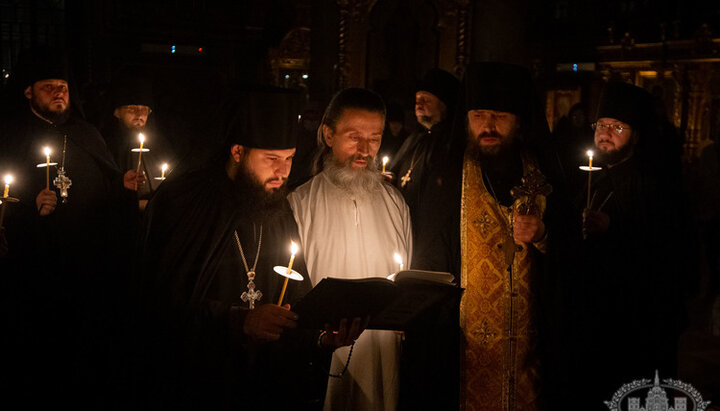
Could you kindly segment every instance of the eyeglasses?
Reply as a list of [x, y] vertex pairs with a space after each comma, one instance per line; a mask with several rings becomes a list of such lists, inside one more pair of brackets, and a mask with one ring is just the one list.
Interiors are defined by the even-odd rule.
[[148, 106], [138, 105], [127, 105], [121, 107], [122, 109], [137, 115], [149, 115], [152, 111]]
[[617, 133], [617, 134], [621, 134], [624, 130], [628, 129], [632, 129], [628, 126], [624, 126], [620, 124], [600, 124], [596, 122], [591, 124], [592, 129], [596, 131], [600, 131], [604, 130], [609, 131], [613, 131]]

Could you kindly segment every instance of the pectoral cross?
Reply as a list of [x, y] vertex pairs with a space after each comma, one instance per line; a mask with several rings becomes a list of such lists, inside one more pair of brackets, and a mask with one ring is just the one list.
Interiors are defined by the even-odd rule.
[[54, 186], [60, 189], [61, 202], [66, 204], [68, 196], [68, 189], [72, 186], [72, 182], [70, 178], [66, 176], [64, 168], [60, 167], [58, 170], [58, 175], [53, 181]]
[[412, 167], [410, 168], [409, 168], [405, 175], [401, 178], [401, 187], [404, 187], [410, 180], [411, 182], [411, 178], [410, 176], [412, 171]]
[[255, 277], [254, 272], [250, 271], [248, 274], [249, 281], [247, 287], [248, 291], [241, 293], [241, 299], [245, 302], [249, 302], [249, 309], [255, 309], [255, 301], [259, 301], [263, 296], [262, 292], [258, 290], [256, 292], [254, 282], [252, 281]]

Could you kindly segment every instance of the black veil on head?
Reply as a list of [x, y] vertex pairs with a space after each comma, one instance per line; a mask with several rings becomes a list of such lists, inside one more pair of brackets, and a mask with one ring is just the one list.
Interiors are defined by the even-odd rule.
[[208, 134], [203, 152], [192, 152], [181, 161], [181, 171], [173, 170], [173, 176], [178, 176], [193, 170], [210, 166], [224, 166], [228, 158], [232, 145], [238, 144], [249, 148], [272, 149], [287, 149], [296, 147], [297, 136], [300, 129], [298, 118], [302, 111], [304, 100], [302, 95], [297, 91], [269, 86], [244, 86], [231, 89], [220, 101], [209, 123]]
[[460, 92], [459, 105], [453, 128], [453, 133], [456, 146], [463, 147], [467, 138], [466, 125], [467, 111], [481, 109], [508, 112], [515, 114], [518, 118], [520, 129], [518, 137], [523, 149], [531, 152], [542, 162], [556, 162], [551, 151], [552, 146], [546, 116], [536, 92], [534, 82], [528, 69], [514, 64], [495, 62], [475, 62], [468, 65], [463, 78]]
[[18, 112], [26, 108], [28, 103], [23, 93], [25, 89], [40, 80], [53, 79], [59, 79], [67, 81], [69, 85], [71, 108], [76, 98], [74, 85], [71, 79], [70, 67], [67, 56], [63, 50], [45, 45], [41, 45], [21, 50], [18, 56], [17, 63], [11, 75], [2, 97], [2, 111], [6, 114]]

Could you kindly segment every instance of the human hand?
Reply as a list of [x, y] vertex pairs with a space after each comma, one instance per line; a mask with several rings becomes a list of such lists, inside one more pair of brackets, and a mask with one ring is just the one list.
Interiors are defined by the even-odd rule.
[[521, 215], [515, 214], [513, 226], [513, 238], [517, 244], [525, 244], [538, 241], [542, 239], [545, 233], [545, 225], [539, 217], [532, 215]]
[[369, 322], [369, 316], [364, 320], [356, 316], [348, 328], [348, 319], [346, 318], [340, 321], [339, 329], [336, 331], [332, 331], [329, 324], [326, 324], [325, 329], [319, 341], [322, 347], [334, 350], [335, 349], [353, 344], [366, 328]]
[[137, 191], [138, 187], [142, 186], [145, 182], [145, 176], [143, 172], [138, 172], [135, 170], [129, 170], [124, 174], [123, 179], [123, 184], [126, 189], [134, 191]]
[[47, 189], [43, 189], [36, 197], [36, 206], [38, 211], [41, 216], [46, 216], [51, 214], [55, 209], [57, 205], [57, 195], [55, 191]]
[[296, 328], [298, 315], [290, 311], [290, 305], [278, 306], [274, 304], [263, 304], [247, 312], [243, 326], [243, 332], [252, 339], [260, 341], [275, 341], [279, 339], [284, 329], [289, 329]]
[[586, 235], [601, 234], [607, 232], [609, 228], [610, 220], [609, 215], [601, 211], [586, 209], [583, 212], [583, 234]]
[[395, 178], [394, 173], [387, 171], [382, 173], [381, 174], [381, 175], [385, 181], [390, 182], [388, 183], [393, 183], [393, 182]]

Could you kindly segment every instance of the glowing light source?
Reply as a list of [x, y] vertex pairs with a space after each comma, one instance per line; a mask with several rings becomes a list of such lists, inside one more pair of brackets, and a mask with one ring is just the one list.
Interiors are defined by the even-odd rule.
[[399, 253], [394, 253], [394, 259], [397, 264], [399, 264], [399, 270], [397, 271], [402, 271], [404, 270], [404, 266], [402, 258]]

